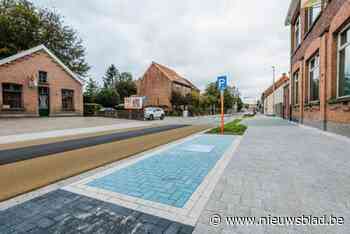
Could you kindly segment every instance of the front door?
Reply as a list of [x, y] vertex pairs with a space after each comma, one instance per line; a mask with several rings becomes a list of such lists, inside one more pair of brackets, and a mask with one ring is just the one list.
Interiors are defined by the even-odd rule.
[[39, 98], [39, 115], [42, 117], [48, 117], [50, 113], [49, 108], [50, 108], [49, 95], [49, 88], [47, 87], [40, 87], [38, 88]]

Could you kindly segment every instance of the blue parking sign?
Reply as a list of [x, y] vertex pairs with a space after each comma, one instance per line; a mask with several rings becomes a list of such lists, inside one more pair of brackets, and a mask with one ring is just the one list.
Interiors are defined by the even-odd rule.
[[218, 88], [221, 92], [222, 91], [226, 89], [227, 87], [227, 77], [225, 76], [221, 76], [217, 78]]

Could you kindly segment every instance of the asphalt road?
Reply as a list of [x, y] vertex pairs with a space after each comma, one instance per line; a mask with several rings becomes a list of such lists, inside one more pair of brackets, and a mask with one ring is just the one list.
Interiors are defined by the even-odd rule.
[[119, 141], [140, 136], [143, 136], [188, 126], [189, 125], [165, 125], [167, 126], [162, 126], [131, 131], [125, 132], [120, 132], [101, 136], [97, 136], [60, 142], [26, 147], [14, 149], [4, 150], [0, 151], [0, 165], [4, 165], [21, 161], [35, 158], [64, 152], [99, 145]]

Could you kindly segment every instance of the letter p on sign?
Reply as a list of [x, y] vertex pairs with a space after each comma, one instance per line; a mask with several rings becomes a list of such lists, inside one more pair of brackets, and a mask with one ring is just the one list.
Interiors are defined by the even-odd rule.
[[218, 77], [217, 81], [218, 85], [218, 89], [221, 91], [225, 90], [227, 87], [227, 77], [225, 76], [222, 76]]

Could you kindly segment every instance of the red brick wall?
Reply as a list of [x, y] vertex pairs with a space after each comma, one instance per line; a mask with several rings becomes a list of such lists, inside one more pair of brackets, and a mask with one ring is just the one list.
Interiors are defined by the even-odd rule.
[[[9, 64], [0, 66], [0, 107], [2, 107], [2, 87], [1, 83], [14, 83], [23, 85], [23, 92], [22, 96], [23, 100], [23, 105], [26, 112], [21, 114], [38, 116], [38, 88], [29, 88], [29, 77], [37, 75], [39, 70], [48, 72], [48, 80], [50, 91], [50, 116], [62, 115], [69, 113], [62, 112], [62, 104], [61, 89], [69, 89], [74, 90], [74, 98], [75, 112], [69, 114], [82, 115], [83, 113], [83, 106], [82, 85], [72, 77], [56, 63], [51, 58], [51, 57], [44, 52], [39, 52], [17, 60]], [[0, 114], [8, 113], [10, 112], [0, 110]]]
[[[302, 118], [305, 122], [312, 121], [331, 121], [337, 123], [346, 123], [350, 124], [350, 105], [347, 103], [328, 104], [329, 100], [336, 98], [337, 80], [337, 48], [338, 32], [344, 28], [350, 21], [350, 0], [332, 0], [322, 14], [316, 23], [310, 31], [306, 33], [304, 25], [306, 13], [301, 11], [303, 39], [302, 44], [296, 50], [292, 51], [291, 60], [292, 62], [291, 67], [292, 75], [295, 71], [300, 70], [299, 83], [300, 83], [299, 92], [301, 94], [299, 107], [293, 107], [293, 111], [292, 116]], [[317, 51], [320, 56], [320, 104], [315, 106], [310, 107], [305, 103], [308, 103], [308, 72], [307, 63], [310, 57], [314, 55]]]
[[172, 84], [169, 79], [165, 77], [163, 73], [154, 65], [152, 64], [141, 79], [137, 82], [138, 90], [138, 96], [147, 96], [147, 101], [146, 105], [151, 106], [161, 106], [171, 108], [171, 96]]

